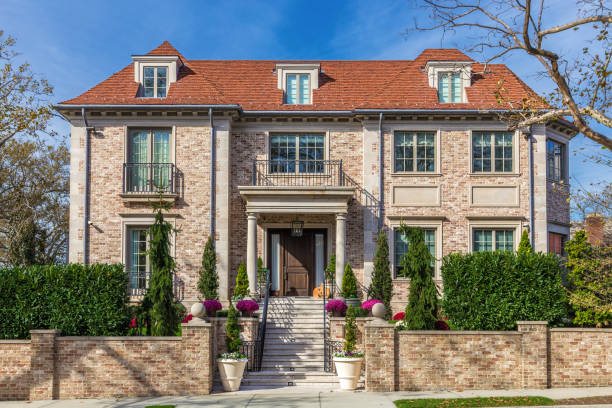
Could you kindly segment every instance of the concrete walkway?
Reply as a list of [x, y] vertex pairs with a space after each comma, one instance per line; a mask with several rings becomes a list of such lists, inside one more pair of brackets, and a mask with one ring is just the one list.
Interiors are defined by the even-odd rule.
[[[303, 387], [285, 387], [272, 389], [240, 391], [235, 393], [221, 393], [198, 397], [165, 397], [143, 398], [106, 399], [41, 401], [27, 402], [22, 401], [0, 402], [0, 407], [63, 408], [143, 408], [150, 405], [172, 404], [179, 408], [205, 407], [210, 408], [258, 407], [293, 408], [320, 408], [324, 407], [345, 408], [394, 408], [393, 401], [400, 399], [423, 398], [446, 398], [512, 396], [542, 396], [554, 399], [575, 398], [612, 395], [612, 387], [584, 388], [562, 388], [539, 390], [492, 390], [451, 392], [447, 391], [435, 392], [405, 392], [383, 393], [347, 392], [325, 390]], [[602, 407], [605, 405], [591, 405], [590, 407]], [[583, 404], [581, 408], [589, 407]]]

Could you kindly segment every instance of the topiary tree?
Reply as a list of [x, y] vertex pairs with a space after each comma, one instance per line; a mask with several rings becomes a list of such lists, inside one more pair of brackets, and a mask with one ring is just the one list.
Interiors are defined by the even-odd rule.
[[335, 281], [336, 267], [336, 258], [335, 253], [332, 253], [330, 257], [329, 263], [325, 269], [325, 277], [328, 281], [332, 282]]
[[170, 233], [177, 232], [170, 223], [164, 220], [163, 211], [169, 209], [171, 204], [165, 202], [160, 198], [160, 202], [151, 204], [155, 213], [155, 220], [153, 224], [148, 230], [150, 248], [148, 254], [152, 272], [150, 282], [150, 287], [143, 305], [150, 304], [151, 333], [156, 336], [170, 336], [176, 334], [178, 326], [181, 321], [182, 307], [175, 299], [173, 289], [173, 273], [175, 269], [175, 263], [170, 251]]
[[529, 237], [529, 233], [528, 233], [527, 229], [523, 229], [520, 242], [519, 243], [518, 249], [518, 253], [525, 253], [532, 252], [532, 248]]
[[355, 313], [353, 308], [348, 308], [345, 319], [345, 334], [344, 351], [347, 353], [353, 353], [355, 346], [357, 338], [356, 329], [357, 329], [356, 324]]
[[226, 347], [228, 353], [234, 353], [239, 352], [242, 344], [242, 341], [240, 337], [240, 329], [238, 323], [238, 311], [234, 307], [232, 303], [230, 303], [230, 308], [229, 308], [225, 331], [226, 333]]
[[245, 264], [242, 262], [239, 267], [237, 272], [236, 281], [236, 285], [234, 291], [234, 298], [238, 299], [239, 298], [241, 299], [249, 296], [249, 281]]
[[200, 278], [198, 284], [198, 289], [206, 301], [207, 300], [218, 300], [218, 288], [219, 284], [218, 277], [216, 270], [216, 259], [215, 246], [213, 236], [208, 237], [202, 257], [202, 265], [199, 271]]
[[392, 280], [390, 271], [389, 248], [386, 234], [382, 228], [379, 233], [377, 246], [374, 263], [374, 268], [371, 285], [368, 289], [368, 297], [372, 299], [377, 299], [382, 301], [385, 306], [387, 314], [389, 318], [391, 312], [390, 303], [392, 291]]
[[349, 262], [346, 265], [344, 274], [342, 282], [342, 293], [344, 298], [358, 298], [356, 279]]
[[409, 246], [407, 252], [402, 259], [401, 263], [401, 267], [403, 271], [403, 276], [407, 276], [410, 280], [410, 287], [408, 301], [405, 311], [404, 327], [409, 330], [430, 330], [434, 329], [437, 318], [438, 310], [438, 291], [433, 280], [432, 275], [433, 270], [432, 263], [432, 257], [424, 241], [424, 231], [420, 228], [408, 227], [401, 224], [400, 231], [408, 237]]

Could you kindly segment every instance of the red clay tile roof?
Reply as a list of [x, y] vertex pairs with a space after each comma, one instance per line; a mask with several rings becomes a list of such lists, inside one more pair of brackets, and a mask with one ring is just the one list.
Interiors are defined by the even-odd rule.
[[[274, 110], [292, 111], [299, 110], [407, 109], [500, 109], [494, 93], [500, 80], [504, 80], [504, 87], [512, 99], [519, 100], [523, 97], [537, 95], [503, 64], [490, 64], [485, 75], [474, 74], [471, 87], [466, 88], [468, 103], [442, 104], [438, 102], [436, 89], [429, 87], [427, 76], [423, 68], [428, 61], [473, 61], [457, 49], [426, 49], [414, 60], [376, 61], [304, 61], [299, 62], [319, 62], [321, 70], [318, 89], [313, 91], [313, 105], [283, 105], [283, 92], [277, 88], [276, 63], [289, 61], [237, 60], [228, 61], [200, 60], [186, 60], [169, 42], [165, 42], [148, 54], [153, 55], [179, 55], [185, 64], [179, 71], [177, 82], [171, 84], [166, 98], [137, 98], [139, 86], [133, 79], [133, 63], [78, 97], [62, 102], [63, 105], [99, 104], [126, 105], [220, 104], [239, 105], [245, 110], [253, 111]], [[472, 72], [482, 72], [483, 66], [473, 62]]]

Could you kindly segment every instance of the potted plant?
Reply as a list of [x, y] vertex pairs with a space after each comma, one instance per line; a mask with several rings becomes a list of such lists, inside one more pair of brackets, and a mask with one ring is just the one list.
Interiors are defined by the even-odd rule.
[[239, 350], [242, 344], [240, 336], [240, 332], [238, 324], [238, 311], [230, 304], [226, 326], [226, 344], [227, 352], [219, 355], [217, 361], [219, 371], [223, 387], [226, 392], [231, 392], [236, 391], [240, 388], [240, 384], [243, 376], [245, 367], [248, 360], [246, 355]]
[[356, 336], [356, 323], [353, 309], [349, 309], [346, 316], [345, 325], [345, 340], [343, 350], [334, 354], [334, 362], [340, 385], [341, 390], [355, 390], [360, 376], [362, 362], [365, 353], [355, 350]]
[[372, 317], [372, 308], [375, 304], [379, 303], [383, 303], [382, 301], [375, 299], [369, 299], [371, 300], [366, 300], [366, 301], [362, 303], [361, 308], [368, 311], [368, 316], [371, 317]]
[[342, 281], [342, 292], [344, 299], [345, 303], [349, 306], [354, 306], [359, 307], [361, 304], [357, 291], [357, 286], [356, 279], [351, 267], [350, 263], [346, 263], [345, 272]]
[[210, 300], [204, 300], [203, 304], [206, 310], [206, 313], [207, 317], [215, 317], [216, 315], [216, 311], [222, 309], [222, 307], [221, 303], [217, 300], [212, 299]]
[[338, 299], [331, 299], [326, 303], [325, 308], [328, 313], [331, 313], [333, 317], [342, 317], [346, 311], [347, 310], [347, 306], [342, 300]]
[[238, 302], [236, 306], [237, 309], [242, 312], [242, 316], [245, 317], [251, 317], [253, 316], [253, 312], [258, 311], [259, 307], [258, 303], [253, 300], [249, 299], [245, 299], [238, 301]]

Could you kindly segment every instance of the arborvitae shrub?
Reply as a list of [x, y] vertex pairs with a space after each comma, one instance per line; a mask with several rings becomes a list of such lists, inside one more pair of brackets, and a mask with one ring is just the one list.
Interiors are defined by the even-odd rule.
[[249, 281], [245, 264], [242, 262], [239, 267], [237, 272], [236, 281], [236, 285], [234, 291], [234, 298], [244, 298], [250, 296], [249, 289]]
[[238, 311], [234, 308], [233, 304], [230, 304], [230, 310], [229, 308], [226, 324], [226, 347], [228, 353], [232, 353], [239, 352], [242, 344], [242, 341], [240, 337], [240, 329], [238, 323]]
[[205, 300], [218, 300], [218, 285], [219, 287], [218, 276], [216, 270], [216, 257], [214, 240], [212, 236], [208, 237], [202, 257], [202, 265], [199, 271], [200, 278], [198, 284], [198, 289]]
[[389, 257], [389, 249], [386, 233], [382, 229], [379, 233], [377, 247], [375, 255], [374, 266], [371, 285], [368, 290], [368, 297], [371, 299], [377, 299], [382, 301], [385, 306], [388, 317], [390, 316], [391, 312], [390, 304], [392, 292], [392, 282]]
[[529, 235], [528, 231], [525, 229], [523, 229], [520, 242], [519, 241], [518, 252], [521, 253], [532, 252], [532, 247], [530, 242]]
[[344, 274], [342, 282], [342, 293], [345, 298], [358, 298], [356, 279], [349, 262], [346, 265]]
[[357, 338], [356, 328], [356, 322], [355, 318], [354, 309], [351, 308], [347, 310], [345, 321], [345, 336], [344, 351], [347, 353], [351, 353], [354, 351]]

